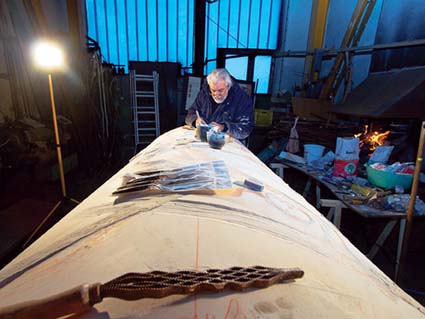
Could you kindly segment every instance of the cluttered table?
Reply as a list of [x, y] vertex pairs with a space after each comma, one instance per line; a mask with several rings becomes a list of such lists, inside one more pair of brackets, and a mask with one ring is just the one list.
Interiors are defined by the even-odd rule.
[[[375, 142], [369, 145], [371, 140], [363, 139], [358, 139], [366, 133], [356, 134], [352, 137], [336, 137], [335, 153], [331, 150], [324, 154], [325, 146], [317, 144], [304, 144], [303, 157], [296, 155], [299, 151], [299, 138], [296, 129], [297, 120], [296, 118], [286, 145], [269, 166], [283, 179], [284, 175], [284, 169], [291, 168], [303, 173], [309, 178], [302, 194], [305, 199], [313, 182], [316, 186], [316, 208], [326, 207], [331, 208], [326, 216], [339, 230], [341, 222], [343, 208], [348, 209], [367, 219], [389, 220], [388, 221], [367, 256], [372, 260], [396, 225], [399, 224], [396, 264], [395, 274], [397, 278], [401, 256], [405, 254], [413, 216], [425, 216], [425, 203], [417, 196], [418, 186], [422, 174], [420, 173], [424, 151], [425, 129], [425, 122], [423, 122], [420, 137], [416, 162], [397, 162], [389, 163], [394, 146]], [[359, 171], [361, 147], [367, 145], [368, 153], [362, 156], [366, 159], [364, 177], [357, 176]], [[327, 187], [333, 198], [323, 198], [321, 194], [321, 186]], [[410, 194], [405, 191], [411, 189]]]
[[[324, 186], [331, 191], [334, 196], [348, 207], [360, 215], [366, 218], [389, 218], [396, 219], [405, 218], [406, 214], [405, 212], [399, 212], [381, 208], [376, 208], [385, 196], [391, 193], [378, 188], [373, 188], [356, 184], [356, 182], [346, 179], [342, 181], [338, 181], [331, 178], [322, 170], [316, 169], [305, 164], [299, 164], [284, 160], [279, 161], [286, 166], [297, 170], [303, 173], [316, 182], [316, 187]], [[304, 192], [309, 191], [306, 188]]]
[[[326, 217], [333, 222], [339, 230], [342, 216], [342, 209], [349, 209], [365, 218], [375, 218], [388, 219], [388, 221], [367, 255], [370, 259], [374, 258], [396, 225], [399, 224], [399, 229], [397, 249], [397, 262], [396, 267], [399, 264], [404, 231], [406, 222], [406, 213], [380, 208], [376, 206], [382, 206], [382, 201], [390, 192], [377, 188], [362, 186], [354, 182], [347, 179], [334, 179], [327, 174], [326, 171], [317, 169], [308, 165], [277, 158], [270, 166], [273, 169], [278, 169], [283, 179], [283, 169], [294, 169], [305, 174], [308, 178], [303, 193], [304, 198], [308, 194], [314, 182], [316, 186], [316, 208], [325, 207], [329, 207], [330, 209]], [[321, 197], [321, 187], [325, 186], [335, 197], [331, 199]]]

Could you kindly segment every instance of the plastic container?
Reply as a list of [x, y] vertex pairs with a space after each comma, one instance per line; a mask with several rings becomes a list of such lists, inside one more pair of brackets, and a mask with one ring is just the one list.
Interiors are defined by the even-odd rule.
[[307, 165], [311, 165], [312, 161], [316, 160], [320, 158], [321, 158], [325, 148], [324, 146], [315, 144], [305, 144], [304, 147], [304, 158], [306, 161]]
[[410, 189], [413, 179], [413, 175], [409, 174], [398, 174], [382, 170], [376, 169], [368, 165], [366, 168], [368, 180], [370, 183], [376, 186], [381, 187], [385, 189], [391, 189], [398, 185], [402, 186], [405, 189]]
[[212, 129], [212, 126], [204, 124], [202, 124], [199, 126], [200, 132], [200, 140], [203, 142], [207, 142], [207, 135], [208, 131]]
[[215, 132], [210, 135], [208, 142], [211, 148], [216, 149], [220, 149], [224, 146], [225, 142], [225, 134], [223, 133]]

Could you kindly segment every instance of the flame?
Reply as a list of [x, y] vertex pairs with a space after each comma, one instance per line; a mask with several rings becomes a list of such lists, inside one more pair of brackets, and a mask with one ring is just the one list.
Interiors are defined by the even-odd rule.
[[354, 137], [357, 138], [362, 136], [363, 135], [367, 135], [368, 129], [368, 125], [365, 125], [364, 127], [364, 131], [360, 133], [356, 134], [354, 134]]
[[368, 125], [365, 125], [364, 130], [362, 133], [354, 134], [354, 137], [359, 138], [360, 138], [360, 147], [362, 147], [366, 144], [369, 148], [371, 151], [375, 150], [377, 146], [381, 146], [383, 145], [385, 140], [390, 133], [390, 131], [387, 131], [383, 133], [375, 132], [377, 131], [368, 133]]
[[367, 135], [366, 138], [367, 144], [369, 144], [371, 150], [375, 150], [376, 148], [376, 146], [380, 146], [383, 145], [386, 138], [390, 133], [390, 131], [387, 131], [383, 133], [374, 132]]

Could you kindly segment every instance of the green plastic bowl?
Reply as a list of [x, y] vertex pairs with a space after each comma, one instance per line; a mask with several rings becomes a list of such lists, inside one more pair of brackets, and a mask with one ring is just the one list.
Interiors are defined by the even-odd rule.
[[376, 169], [368, 165], [366, 168], [368, 180], [373, 185], [386, 189], [391, 189], [398, 185], [402, 186], [405, 189], [410, 189], [413, 179], [413, 175], [409, 174], [397, 174]]

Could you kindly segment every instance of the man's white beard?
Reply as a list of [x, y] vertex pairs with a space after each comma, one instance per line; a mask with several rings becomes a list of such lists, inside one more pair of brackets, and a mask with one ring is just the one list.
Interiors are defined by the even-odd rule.
[[213, 95], [213, 100], [218, 104], [222, 103], [227, 97], [226, 95], [226, 97], [220, 96], [222, 97], [214, 97]]

